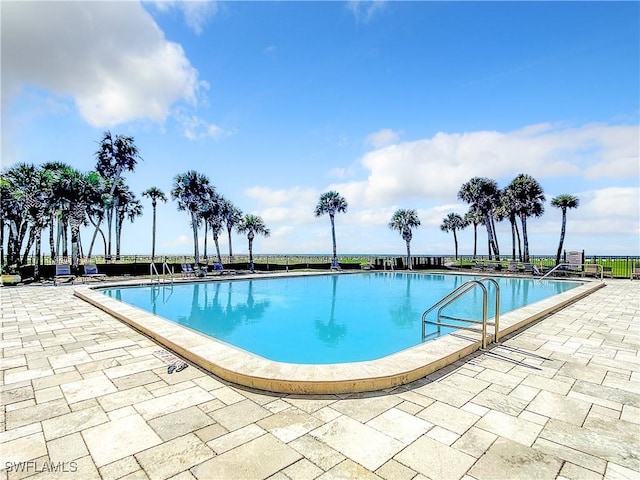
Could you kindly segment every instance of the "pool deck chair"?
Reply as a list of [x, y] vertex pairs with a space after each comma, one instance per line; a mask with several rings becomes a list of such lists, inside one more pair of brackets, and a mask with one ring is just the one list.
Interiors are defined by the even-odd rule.
[[183, 277], [195, 277], [196, 273], [191, 264], [183, 264], [181, 265], [182, 273]]
[[60, 282], [69, 283], [73, 283], [76, 277], [75, 275], [71, 274], [71, 268], [70, 264], [56, 264], [55, 267], [54, 286], [57, 286]]
[[640, 264], [635, 264], [631, 274], [631, 279], [640, 279]]
[[214, 265], [214, 275], [231, 275], [236, 274], [236, 270], [229, 270], [225, 269], [223, 265], [221, 263], [217, 262]]
[[82, 276], [82, 282], [84, 283], [88, 280], [95, 279], [93, 280], [104, 281], [106, 278], [106, 274], [99, 273], [96, 264], [92, 263], [88, 263], [83, 266], [84, 270], [84, 274]]

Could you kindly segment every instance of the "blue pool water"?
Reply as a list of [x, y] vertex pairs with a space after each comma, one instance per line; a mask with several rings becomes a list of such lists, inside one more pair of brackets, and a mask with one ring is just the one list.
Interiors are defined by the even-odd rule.
[[[256, 354], [275, 361], [309, 364], [340, 363], [373, 360], [422, 343], [421, 316], [425, 310], [472, 277], [454, 275], [371, 272], [360, 274], [287, 277], [178, 284], [102, 289], [104, 294]], [[496, 277], [501, 289], [501, 314], [576, 287], [580, 282], [555, 282], [516, 278]], [[477, 287], [446, 310], [445, 314], [466, 318], [481, 319], [482, 291]], [[494, 317], [494, 288], [489, 285], [489, 316]], [[427, 325], [427, 333], [435, 332], [435, 326]]]

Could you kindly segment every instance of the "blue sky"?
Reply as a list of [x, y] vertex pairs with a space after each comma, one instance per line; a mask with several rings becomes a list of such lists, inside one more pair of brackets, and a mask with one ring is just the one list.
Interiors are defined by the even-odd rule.
[[[97, 143], [105, 130], [133, 136], [144, 161], [125, 180], [137, 194], [154, 185], [169, 194], [174, 175], [193, 169], [207, 175], [218, 191], [247, 213], [260, 214], [271, 231], [270, 238], [256, 240], [255, 253], [331, 253], [330, 219], [314, 217], [313, 210], [321, 193], [337, 189], [349, 203], [348, 212], [336, 218], [338, 253], [404, 253], [404, 241], [386, 225], [397, 208], [416, 208], [422, 224], [414, 233], [412, 249], [415, 254], [453, 253], [452, 235], [438, 229], [447, 212], [465, 213], [469, 207], [455, 198], [460, 186], [474, 176], [493, 177], [502, 188], [521, 172], [534, 176], [544, 188], [547, 200], [565, 192], [580, 197], [580, 207], [569, 212], [565, 248], [593, 254], [640, 254], [639, 94], [640, 74], [640, 3], [628, 2], [113, 2], [2, 2], [2, 167], [18, 162], [64, 161], [85, 172], [94, 168]], [[159, 206], [157, 253], [192, 253], [189, 217], [172, 200]], [[562, 213], [547, 203], [544, 216], [529, 221], [530, 250], [534, 255], [556, 252]], [[123, 251], [132, 255], [151, 251], [151, 206], [146, 198], [144, 216], [124, 226]], [[501, 252], [511, 251], [509, 225], [501, 222], [498, 232]], [[472, 253], [472, 228], [459, 233], [460, 253]], [[247, 238], [234, 237], [235, 253], [247, 252]], [[480, 232], [479, 253], [486, 253], [486, 233]], [[82, 234], [87, 246], [91, 231]]]

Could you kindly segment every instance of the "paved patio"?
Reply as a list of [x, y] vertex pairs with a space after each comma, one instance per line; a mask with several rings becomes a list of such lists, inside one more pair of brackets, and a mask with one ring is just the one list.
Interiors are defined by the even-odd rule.
[[148, 338], [73, 295], [73, 286], [33, 286], [0, 288], [2, 315], [1, 399], [3, 404], [0, 443], [2, 479], [27, 478], [130, 479], [315, 479], [348, 478], [417, 479], [625, 479], [640, 478], [640, 281], [607, 280], [607, 287], [495, 345], [489, 352], [477, 353], [420, 380], [382, 392], [308, 397], [253, 391], [233, 386], [193, 366], [168, 373], [168, 365], [180, 360]]

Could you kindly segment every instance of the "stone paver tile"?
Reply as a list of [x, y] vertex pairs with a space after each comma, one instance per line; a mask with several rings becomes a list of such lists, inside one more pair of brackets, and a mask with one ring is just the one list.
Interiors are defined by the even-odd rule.
[[4, 431], [0, 431], [0, 444], [1, 444], [23, 437], [42, 432], [42, 428], [41, 423], [37, 422], [30, 424], [26, 425], [9, 430]]
[[[573, 386], [571, 391], [582, 394], [604, 399], [615, 404], [623, 405], [624, 404], [640, 408], [640, 395], [634, 393], [611, 387], [578, 380]], [[613, 406], [602, 403], [602, 405], [611, 408], [616, 408]]]
[[629, 422], [633, 423], [640, 424], [640, 408], [632, 407], [634, 406], [624, 405], [622, 411], [620, 419]]
[[35, 399], [37, 403], [44, 403], [50, 401], [59, 399], [64, 397], [61, 388], [58, 386], [53, 386], [44, 389], [36, 390], [35, 393]]
[[461, 408], [463, 411], [471, 413], [480, 416], [480, 417], [485, 415], [490, 409], [486, 407], [476, 404], [472, 402], [469, 402], [464, 405]]
[[282, 441], [287, 443], [322, 425], [323, 423], [315, 417], [308, 413], [292, 408], [269, 416], [257, 422], [257, 425], [268, 431]]
[[518, 418], [543, 426], [548, 422], [549, 418], [545, 416], [525, 410], [518, 415]]
[[572, 387], [572, 383], [562, 381], [537, 375], [533, 374], [529, 375], [523, 380], [522, 385], [530, 386], [561, 395], [566, 395]]
[[561, 469], [562, 461], [556, 457], [507, 439], [499, 438], [469, 471], [469, 475], [480, 480], [493, 480], [498, 478], [509, 479], [520, 479], [524, 480], [531, 479], [555, 479]]
[[66, 398], [69, 403], [74, 403], [82, 401], [115, 392], [118, 390], [113, 383], [106, 377], [101, 374], [100, 375], [74, 382], [63, 384], [61, 388]]
[[289, 443], [290, 446], [317, 465], [322, 469], [326, 471], [343, 461], [345, 458], [342, 454], [320, 441], [310, 435], [306, 435]]
[[593, 471], [568, 462], [565, 462], [562, 467], [559, 475], [557, 479], [564, 480], [603, 480], [603, 475]]
[[73, 434], [58, 438], [47, 442], [47, 446], [50, 460], [55, 463], [60, 462], [68, 462], [89, 455], [89, 452], [80, 433], [73, 433]]
[[17, 387], [3, 387], [0, 391], [1, 399], [3, 405], [9, 405], [15, 403], [19, 403], [30, 399], [34, 399], [35, 397], [34, 389], [28, 384], [23, 386]]
[[268, 433], [264, 435], [215, 457], [191, 469], [194, 476], [201, 480], [208, 480], [212, 478], [223, 478], [227, 480], [245, 480], [249, 478], [256, 480], [264, 479], [300, 460], [302, 456], [296, 451], [280, 441], [272, 435]]
[[205, 427], [215, 423], [214, 420], [203, 412], [197, 407], [192, 407], [181, 410], [159, 417], [153, 419], [147, 422], [159, 436], [165, 441]]
[[149, 400], [142, 401], [134, 405], [134, 408], [147, 420], [179, 410], [212, 400], [213, 396], [205, 390], [196, 386], [183, 391], [176, 392], [171, 394]]
[[43, 434], [39, 432], [9, 441], [2, 444], [2, 468], [6, 468], [6, 463], [10, 463], [24, 462], [38, 458], [47, 455], [47, 449], [45, 439]]
[[413, 470], [421, 473], [427, 477], [432, 479], [445, 480], [457, 480], [461, 478], [471, 466], [475, 463], [476, 459], [473, 457], [441, 443], [426, 436], [422, 436], [393, 458]]
[[636, 480], [638, 477], [638, 470], [633, 470], [611, 462], [610, 461], [607, 465], [605, 476], [604, 475], [605, 480]]
[[414, 392], [421, 394], [438, 401], [452, 406], [458, 408], [460, 407], [472, 399], [475, 395], [474, 393], [464, 390], [457, 389], [450, 386], [444, 385], [438, 382], [433, 382], [415, 389]]
[[553, 455], [564, 460], [600, 474], [604, 474], [606, 467], [606, 461], [594, 456], [548, 440], [544, 438], [538, 438], [532, 447]]
[[376, 395], [374, 396], [368, 396], [351, 398], [332, 404], [331, 408], [344, 414], [362, 423], [366, 422], [377, 416], [401, 402], [402, 400], [393, 396], [385, 395]]
[[36, 405], [36, 403], [35, 399], [29, 399], [31, 400], [27, 400], [20, 402], [10, 404], [5, 407], [5, 411], [8, 412], [19, 409], [22, 409]]
[[224, 387], [213, 390], [210, 391], [214, 396], [225, 404], [230, 405], [245, 400], [245, 397], [240, 394], [235, 390], [225, 385]]
[[73, 370], [66, 372], [62, 372], [46, 377], [35, 379], [32, 382], [34, 389], [38, 390], [54, 386], [56, 386], [80, 380], [83, 378], [77, 370], [73, 369]]
[[478, 415], [455, 408], [445, 403], [437, 402], [427, 407], [416, 416], [441, 427], [461, 435], [480, 419]]
[[500, 412], [492, 410], [479, 420], [475, 426], [484, 430], [520, 443], [527, 446], [531, 446], [534, 442], [541, 431], [543, 427], [534, 423]]
[[258, 421], [272, 414], [271, 412], [249, 400], [245, 399], [244, 401], [236, 403], [230, 405], [212, 412], [210, 416], [228, 430], [232, 431]]
[[43, 421], [42, 425], [45, 436], [47, 440], [51, 440], [95, 426], [109, 421], [108, 417], [99, 406], [80, 410], [52, 418]]
[[107, 412], [155, 398], [147, 389], [142, 386], [131, 388], [124, 390], [116, 391], [116, 392], [101, 396], [97, 399], [103, 409]]
[[[90, 456], [88, 455], [81, 458], [63, 463], [49, 463], [50, 466], [49, 471], [44, 471], [36, 475], [29, 477], [29, 480], [67, 480], [70, 478], [80, 478], [83, 480], [102, 480], [99, 473]], [[44, 466], [44, 461], [39, 465], [42, 469]]]
[[508, 388], [513, 389], [517, 387], [522, 381], [522, 377], [508, 373], [498, 371], [489, 369], [485, 369], [478, 373], [475, 378], [486, 381], [488, 383], [500, 385]]
[[365, 468], [349, 459], [346, 459], [320, 476], [317, 480], [380, 480], [380, 477], [366, 469]]
[[140, 386], [143, 386], [157, 382], [161, 380], [157, 374], [150, 370], [145, 371], [112, 379], [111, 379], [113, 384], [120, 390], [124, 390]]
[[402, 443], [380, 432], [349, 417], [342, 416], [311, 432], [310, 435], [325, 443], [354, 461], [373, 471], [374, 471], [391, 458], [404, 447]]
[[113, 380], [119, 378], [131, 375], [137, 373], [162, 367], [165, 365], [161, 360], [154, 357], [155, 358], [139, 359], [132, 363], [116, 366], [105, 369], [104, 373], [108, 378]]
[[284, 469], [282, 472], [288, 478], [298, 480], [312, 480], [325, 473], [320, 468], [308, 460], [303, 458], [292, 465]]
[[489, 387], [491, 383], [478, 377], [472, 377], [456, 372], [454, 372], [439, 380], [439, 383], [454, 388], [472, 393], [477, 394]]
[[191, 468], [215, 456], [214, 452], [193, 434], [189, 434], [163, 443], [157, 446], [141, 452], [134, 455], [149, 477], [155, 479], [165, 479]]
[[342, 415], [341, 413], [328, 406], [313, 412], [313, 416], [326, 423]]
[[6, 415], [6, 428], [11, 429], [37, 422], [61, 415], [71, 412], [69, 407], [64, 399], [59, 399], [53, 401], [35, 405], [29, 408], [10, 411]]
[[409, 444], [423, 434], [433, 427], [433, 424], [402, 411], [397, 408], [392, 408], [366, 423], [366, 425], [370, 426], [381, 432], [398, 440], [405, 444]]
[[106, 465], [99, 468], [99, 472], [103, 480], [116, 480], [136, 471], [140, 470], [140, 466], [135, 457], [131, 455]]
[[21, 368], [5, 371], [4, 376], [4, 384], [8, 385], [24, 381], [28, 381], [39, 378], [51, 376], [54, 374], [53, 370], [46, 368], [25, 369]]
[[527, 410], [541, 415], [560, 420], [580, 426], [582, 425], [591, 407], [590, 403], [572, 399], [564, 396], [555, 394], [547, 391], [541, 391], [535, 399], [527, 406]]
[[386, 480], [410, 480], [416, 476], [418, 472], [416, 472], [393, 459], [391, 459], [379, 468], [375, 473], [380, 477]]
[[598, 384], [602, 383], [608, 370], [604, 368], [593, 365], [582, 365], [574, 363], [565, 363], [560, 369], [558, 373], [561, 375], [569, 377], [574, 379], [581, 380]]
[[451, 445], [460, 438], [460, 435], [456, 433], [446, 429], [439, 426], [435, 426], [435, 427], [428, 431], [425, 435], [445, 445], [449, 446]]
[[55, 355], [48, 357], [48, 361], [54, 369], [58, 369], [70, 366], [74, 366], [79, 364], [86, 363], [90, 362], [94, 360], [90, 356], [85, 350], [79, 350], [73, 352], [59, 355]]
[[284, 400], [300, 410], [304, 411], [308, 413], [313, 413], [334, 403], [338, 400], [338, 397], [334, 395], [323, 395], [319, 396], [313, 395], [289, 395], [283, 398]]
[[420, 406], [424, 408], [424, 407], [428, 406], [436, 401], [436, 400], [425, 395], [417, 392], [414, 390], [410, 390], [406, 391], [402, 391], [396, 395], [404, 400]]
[[255, 439], [267, 433], [264, 429], [255, 424], [250, 424], [244, 427], [222, 435], [220, 435], [207, 443], [207, 446], [213, 450], [216, 454], [221, 454], [238, 446]]
[[474, 397], [472, 402], [492, 410], [495, 410], [515, 416], [521, 413], [527, 405], [527, 401], [523, 400], [487, 389]]
[[519, 385], [513, 389], [509, 394], [509, 396], [528, 402], [532, 400], [540, 391], [540, 389], [535, 387], [524, 385]]
[[140, 415], [132, 415], [84, 430], [82, 434], [97, 467], [103, 466], [120, 459], [160, 444], [162, 440], [146, 423]]
[[584, 428], [557, 420], [551, 419], [540, 434], [540, 437], [617, 464], [622, 466], [640, 471], [640, 445], [637, 441], [638, 435], [638, 425], [618, 420], [602, 420], [585, 422]]
[[478, 428], [472, 427], [452, 445], [454, 447], [462, 452], [477, 458], [481, 457], [498, 437], [494, 434]]
[[194, 432], [202, 441], [207, 442], [214, 439], [219, 437], [228, 433], [226, 429], [217, 423], [208, 426], [197, 430]]

